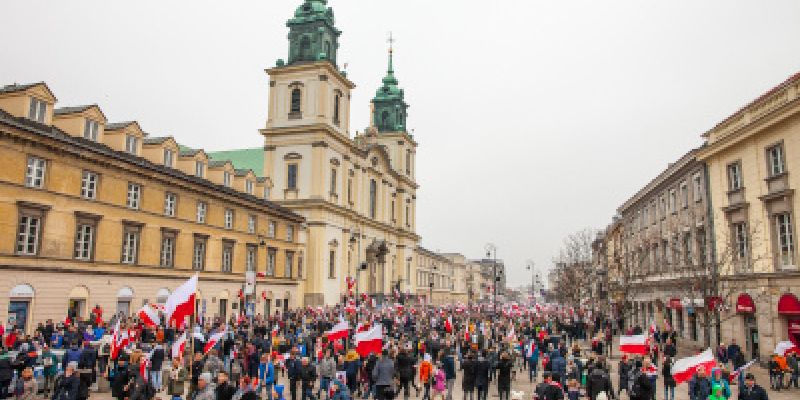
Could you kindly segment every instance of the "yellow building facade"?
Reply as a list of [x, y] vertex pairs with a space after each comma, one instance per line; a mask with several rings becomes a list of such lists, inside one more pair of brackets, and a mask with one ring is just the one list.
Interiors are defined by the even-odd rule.
[[769, 356], [776, 343], [788, 339], [800, 345], [800, 272], [798, 265], [795, 210], [800, 210], [800, 199], [794, 195], [800, 183], [800, 75], [797, 74], [750, 103], [704, 134], [707, 144], [698, 151], [698, 160], [707, 163], [713, 209], [716, 255], [722, 276], [721, 294], [726, 305], [721, 317], [721, 336], [736, 339], [748, 353], [748, 357]]
[[228, 317], [241, 311], [240, 295], [253, 305], [253, 313], [262, 314], [302, 304], [305, 242], [305, 218], [264, 199], [272, 182], [247, 170], [237, 170], [231, 162], [211, 160], [203, 151], [181, 147], [172, 137], [150, 137], [137, 122], [110, 123], [97, 105], [55, 109], [56, 98], [45, 83], [26, 85], [11, 85], [0, 88], [0, 216], [0, 292], [9, 294], [0, 304], [0, 319], [17, 323], [29, 332], [39, 321], [61, 321], [68, 315], [86, 318], [90, 309], [99, 304], [106, 317], [118, 312], [130, 315], [145, 303], [164, 302], [170, 291], [196, 272], [200, 273], [198, 312], [209, 317]]

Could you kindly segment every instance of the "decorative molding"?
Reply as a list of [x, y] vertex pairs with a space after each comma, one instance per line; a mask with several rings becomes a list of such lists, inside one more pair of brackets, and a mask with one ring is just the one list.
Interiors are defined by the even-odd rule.
[[311, 145], [313, 148], [320, 147], [326, 148], [330, 146], [324, 141], [315, 141], [314, 143], [313, 141]]
[[265, 145], [263, 148], [264, 151], [275, 151], [277, 147], [273, 145]]
[[298, 154], [300, 153], [293, 152], [291, 152], [284, 155], [283, 159], [286, 160], [298, 160], [302, 159], [302, 155]]
[[98, 221], [102, 219], [104, 217], [101, 215], [96, 214], [80, 211], [75, 211], [74, 213], [76, 218], [94, 220], [94, 221]]
[[319, 76], [319, 80], [322, 81], [328, 81], [328, 76], [324, 74], [320, 75]]
[[276, 85], [276, 81], [272, 80], [270, 82], [270, 87], [275, 87]]
[[52, 207], [53, 206], [31, 202], [18, 200], [16, 203], [19, 208], [32, 209], [40, 211], [49, 211]]
[[330, 161], [331, 164], [336, 166], [340, 166], [341, 164], [339, 160], [337, 158], [333, 157]]

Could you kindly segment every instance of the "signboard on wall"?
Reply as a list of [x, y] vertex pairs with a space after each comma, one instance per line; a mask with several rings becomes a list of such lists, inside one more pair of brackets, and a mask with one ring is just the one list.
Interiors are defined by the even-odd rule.
[[256, 277], [256, 273], [253, 271], [247, 271], [245, 275], [245, 289], [244, 291], [246, 295], [252, 295], [255, 293]]

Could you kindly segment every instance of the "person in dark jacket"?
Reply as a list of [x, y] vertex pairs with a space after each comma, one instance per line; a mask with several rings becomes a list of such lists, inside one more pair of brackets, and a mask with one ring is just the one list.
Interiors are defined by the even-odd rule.
[[286, 360], [286, 366], [287, 376], [289, 380], [289, 388], [291, 400], [297, 400], [297, 390], [298, 382], [300, 378], [301, 363], [297, 356], [297, 350], [293, 349], [288, 360]]
[[404, 399], [408, 400], [410, 396], [410, 383], [412, 382], [414, 375], [414, 366], [416, 362], [409, 352], [407, 348], [401, 348], [396, 357], [395, 366], [399, 381], [399, 386], [397, 389], [397, 394], [399, 394], [400, 390], [403, 390]]
[[128, 384], [131, 379], [130, 372], [127, 363], [127, 359], [123, 358], [119, 359], [117, 367], [113, 372], [113, 376], [111, 379], [111, 393], [113, 397], [119, 400], [122, 400], [129, 396], [129, 389]]
[[550, 372], [543, 372], [543, 381], [536, 386], [534, 393], [534, 399], [539, 400], [562, 400], [564, 397], [564, 393], [560, 386], [557, 386], [557, 382], [553, 381], [552, 376]]
[[465, 400], [473, 400], [474, 398], [476, 366], [476, 362], [473, 352], [469, 352], [461, 364], [461, 368], [463, 372], [462, 381], [462, 392], [463, 390]]
[[2, 349], [0, 352], [0, 399], [5, 399], [8, 394], [8, 390], [12, 380], [13, 376], [13, 371], [11, 361], [8, 357], [6, 350]]
[[642, 369], [642, 365], [640, 361], [636, 361], [635, 368], [633, 371], [633, 376], [631, 380], [631, 389], [629, 393], [631, 400], [651, 400], [655, 389], [653, 386], [653, 382]]
[[672, 374], [671, 370], [673, 362], [671, 357], [667, 356], [663, 364], [662, 369], [662, 374], [664, 385], [664, 400], [674, 400], [675, 396], [675, 392], [676, 382]]
[[629, 384], [629, 378], [631, 371], [631, 364], [628, 359], [626, 355], [622, 355], [621, 359], [618, 365], [618, 376], [619, 374], [617, 396], [619, 397], [624, 389], [628, 395], [630, 395]]
[[768, 400], [768, 396], [765, 390], [761, 386], [756, 384], [754, 376], [752, 373], [747, 373], [745, 376], [745, 385], [739, 390], [738, 400]]
[[307, 398], [312, 400], [314, 399], [313, 388], [318, 376], [315, 366], [310, 365], [309, 358], [305, 357], [301, 359], [301, 364], [298, 377], [301, 381], [302, 393], [302, 400], [306, 400]]
[[599, 362], [594, 365], [594, 369], [590, 373], [587, 378], [587, 383], [586, 390], [588, 397], [592, 400], [596, 400], [599, 393], [605, 392], [608, 398], [615, 398], [615, 394], [613, 390], [610, 378], [604, 367], [603, 362]]
[[163, 382], [162, 381], [162, 375], [163, 363], [165, 359], [165, 352], [161, 345], [157, 344], [154, 349], [150, 359], [150, 369], [149, 376], [150, 382], [153, 386], [156, 391], [161, 391]]
[[712, 386], [711, 382], [707, 376], [704, 368], [700, 366], [697, 370], [695, 375], [689, 382], [688, 392], [690, 400], [706, 400], [712, 392]]
[[497, 368], [497, 383], [500, 400], [510, 400], [511, 380], [511, 373], [513, 366], [509, 354], [505, 352], [503, 352], [500, 357]]
[[218, 373], [217, 380], [217, 385], [215, 389], [216, 396], [216, 400], [232, 400], [237, 391], [236, 387], [230, 384], [227, 373], [223, 371]]
[[490, 367], [489, 362], [486, 358], [486, 351], [484, 350], [478, 357], [474, 364], [475, 376], [474, 382], [477, 395], [477, 400], [486, 400], [487, 398], [489, 382], [489, 375]]
[[442, 367], [444, 369], [445, 375], [447, 392], [446, 393], [446, 400], [452, 400], [452, 392], [454, 387], [456, 376], [456, 370], [454, 357], [449, 347], [446, 347], [443, 351], [443, 356], [441, 357]]
[[76, 363], [69, 363], [66, 368], [64, 375], [58, 379], [54, 393], [53, 400], [77, 400], [79, 391], [80, 383], [76, 370]]

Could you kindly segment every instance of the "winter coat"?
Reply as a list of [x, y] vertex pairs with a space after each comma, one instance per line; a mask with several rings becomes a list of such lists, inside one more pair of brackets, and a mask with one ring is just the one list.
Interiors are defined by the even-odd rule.
[[262, 363], [259, 364], [259, 370], [258, 375], [259, 379], [262, 383], [266, 385], [270, 385], [274, 383], [275, 374], [274, 367], [272, 363], [267, 362], [266, 364]]
[[513, 368], [512, 363], [510, 359], [501, 359], [498, 364], [497, 369], [497, 384], [499, 390], [510, 390], [511, 386], [511, 372]]
[[688, 392], [690, 400], [706, 400], [711, 394], [712, 386], [711, 381], [707, 378], [699, 378], [696, 374], [689, 382]]
[[378, 360], [372, 372], [372, 377], [374, 381], [375, 385], [384, 386], [389, 386], [393, 383], [394, 371], [394, 364], [391, 359], [387, 358], [382, 358]]
[[53, 399], [58, 400], [76, 400], [77, 398], [80, 384], [78, 376], [73, 374], [73, 375], [69, 377], [63, 376], [57, 381], [55, 386]]
[[751, 388], [746, 385], [741, 389], [739, 393], [738, 400], [768, 400], [768, 396], [765, 390], [760, 385], [754, 384]]
[[465, 392], [473, 391], [475, 387], [476, 373], [476, 361], [471, 359], [465, 359], [461, 364], [461, 368], [463, 372], [462, 381], [462, 390]]
[[600, 392], [606, 392], [609, 398], [614, 398], [614, 393], [609, 375], [601, 368], [595, 368], [589, 375], [587, 378], [586, 390], [588, 395], [591, 400], [595, 400]]
[[415, 361], [409, 353], [405, 352], [400, 352], [397, 356], [395, 365], [399, 379], [403, 381], [409, 381], [413, 379], [414, 373], [414, 367]]
[[489, 374], [490, 366], [488, 360], [484, 359], [483, 357], [479, 357], [475, 364], [475, 386], [478, 387], [487, 388], [489, 381]]
[[177, 371], [173, 368], [170, 372], [169, 377], [167, 384], [167, 391], [170, 396], [184, 396], [185, 388], [185, 383], [188, 377], [188, 371], [182, 367], [178, 367]]

